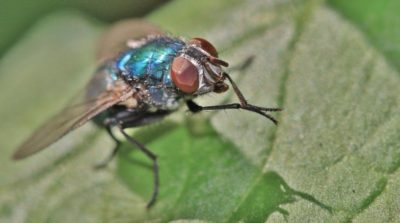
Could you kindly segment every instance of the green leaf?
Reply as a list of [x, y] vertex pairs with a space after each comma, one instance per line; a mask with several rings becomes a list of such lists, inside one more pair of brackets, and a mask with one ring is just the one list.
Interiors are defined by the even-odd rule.
[[400, 52], [399, 45], [400, 37], [398, 28], [400, 25], [400, 14], [398, 13], [400, 8], [400, 2], [398, 1], [385, 0], [377, 1], [372, 1], [367, 4], [362, 0], [347, 1], [345, 0], [330, 0], [329, 3], [342, 15], [351, 22], [358, 26], [361, 31], [363, 31], [370, 44], [377, 48], [386, 58], [388, 62], [398, 70], [400, 70]]
[[[400, 162], [399, 129], [399, 72], [393, 64], [397, 57], [386, 53], [370, 34], [345, 17], [329, 4], [322, 1], [217, 1], [203, 1], [193, 2], [176, 0], [149, 16], [150, 21], [177, 35], [206, 37], [222, 51], [221, 57], [234, 65], [240, 64], [250, 56], [255, 56], [255, 62], [247, 70], [230, 72], [249, 101], [254, 104], [272, 107], [283, 107], [285, 111], [273, 115], [281, 121], [277, 127], [263, 117], [244, 111], [207, 112], [202, 115], [188, 115], [182, 110], [162, 123], [135, 131], [133, 135], [158, 155], [161, 181], [158, 203], [147, 212], [145, 206], [152, 192], [152, 180], [151, 163], [128, 143], [124, 143], [115, 168], [95, 172], [89, 167], [105, 158], [113, 145], [111, 140], [103, 133], [88, 125], [36, 156], [17, 164], [9, 160], [13, 148], [43, 120], [65, 102], [84, 84], [94, 66], [95, 44], [101, 29], [80, 15], [67, 13], [54, 15], [44, 19], [0, 61], [1, 115], [6, 118], [0, 127], [3, 133], [0, 137], [3, 154], [0, 167], [0, 219], [4, 221], [43, 222], [140, 222], [144, 221], [207, 222], [316, 222], [397, 222], [400, 204], [398, 198], [400, 179], [398, 169]], [[196, 100], [203, 106], [238, 101], [232, 93], [205, 97]], [[388, 41], [396, 38], [389, 34]]]

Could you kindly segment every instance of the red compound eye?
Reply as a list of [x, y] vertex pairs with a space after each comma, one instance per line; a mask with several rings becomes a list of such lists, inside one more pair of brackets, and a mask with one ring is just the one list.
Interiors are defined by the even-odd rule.
[[207, 52], [212, 56], [214, 57], [218, 57], [218, 53], [215, 47], [208, 41], [202, 38], [194, 38], [189, 41], [189, 44], [193, 44], [201, 48]]
[[194, 93], [197, 89], [198, 91], [199, 83], [199, 72], [197, 68], [192, 62], [187, 59], [183, 57], [178, 57], [173, 60], [171, 70], [171, 77], [173, 82], [176, 86], [179, 89], [183, 92], [188, 93]]

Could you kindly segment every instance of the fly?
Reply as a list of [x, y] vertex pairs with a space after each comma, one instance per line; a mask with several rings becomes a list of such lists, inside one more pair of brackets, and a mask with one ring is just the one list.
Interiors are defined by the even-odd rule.
[[[151, 207], [157, 199], [159, 180], [157, 156], [134, 138], [126, 133], [125, 129], [143, 126], [159, 121], [169, 114], [177, 110], [184, 103], [192, 113], [196, 113], [207, 110], [241, 109], [257, 113], [277, 124], [276, 120], [268, 113], [282, 110], [278, 108], [267, 108], [249, 104], [235, 83], [222, 67], [228, 67], [228, 63], [218, 58], [218, 53], [215, 47], [205, 39], [199, 38], [194, 38], [188, 41], [178, 38], [161, 35], [152, 35], [137, 41], [128, 41], [128, 48], [114, 58], [104, 62], [95, 73], [81, 94], [80, 100], [72, 103], [37, 129], [15, 152], [13, 158], [17, 160], [24, 158], [40, 151], [52, 144], [71, 131], [79, 127], [92, 119], [98, 124], [105, 128], [116, 144], [115, 148], [108, 158], [97, 167], [105, 167], [117, 153], [121, 143], [114, 135], [111, 129], [115, 127], [120, 131], [127, 141], [144, 153], [153, 163], [153, 193], [146, 207]], [[229, 82], [240, 103], [206, 106], [196, 104], [192, 99], [205, 94], [226, 92], [229, 87]]]

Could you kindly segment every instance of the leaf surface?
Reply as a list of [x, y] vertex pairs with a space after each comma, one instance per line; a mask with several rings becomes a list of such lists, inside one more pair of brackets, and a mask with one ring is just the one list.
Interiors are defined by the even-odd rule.
[[[3, 151], [0, 182], [0, 220], [19, 222], [100, 222], [139, 222], [143, 221], [172, 222], [306, 222], [310, 221], [327, 222], [397, 222], [400, 205], [398, 197], [400, 180], [398, 170], [400, 164], [399, 129], [399, 72], [396, 63], [396, 54], [387, 53], [373, 35], [346, 17], [335, 2], [313, 1], [220, 1], [216, 4], [211, 1], [192, 2], [176, 0], [150, 15], [148, 19], [171, 33], [188, 37], [200, 36], [209, 39], [222, 51], [221, 57], [233, 65], [240, 64], [250, 56], [255, 56], [254, 62], [246, 70], [230, 72], [249, 101], [254, 104], [271, 107], [284, 107], [284, 111], [275, 115], [280, 121], [278, 128], [262, 117], [245, 111], [207, 112], [201, 115], [191, 115], [181, 111], [163, 123], [141, 129], [132, 134], [159, 156], [161, 182], [158, 203], [150, 212], [144, 208], [152, 189], [152, 176], [148, 160], [126, 142], [114, 168], [96, 173], [89, 167], [106, 156], [113, 145], [104, 133], [95, 130], [90, 125], [44, 152], [23, 163], [14, 164], [7, 160], [14, 146], [49, 114], [69, 98], [84, 80], [90, 77], [90, 71], [93, 67], [95, 40], [99, 38], [99, 27], [76, 14], [64, 14], [46, 18], [40, 23], [0, 61], [1, 110], [5, 121], [0, 127], [3, 133], [1, 140]], [[238, 101], [232, 93], [206, 96], [197, 100], [202, 106]], [[59, 35], [75, 28], [78, 23], [82, 34], [67, 36], [69, 45], [59, 44]], [[33, 91], [38, 99], [32, 102]], [[60, 52], [64, 52], [62, 57], [56, 57]]]

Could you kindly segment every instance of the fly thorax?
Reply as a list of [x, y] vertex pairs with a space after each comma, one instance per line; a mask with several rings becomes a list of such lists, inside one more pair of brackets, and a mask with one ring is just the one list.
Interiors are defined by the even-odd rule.
[[178, 95], [171, 89], [166, 88], [162, 86], [149, 86], [147, 90], [147, 97], [145, 100], [146, 103], [158, 109], [167, 110], [176, 110], [179, 106], [181, 101], [179, 95]]

